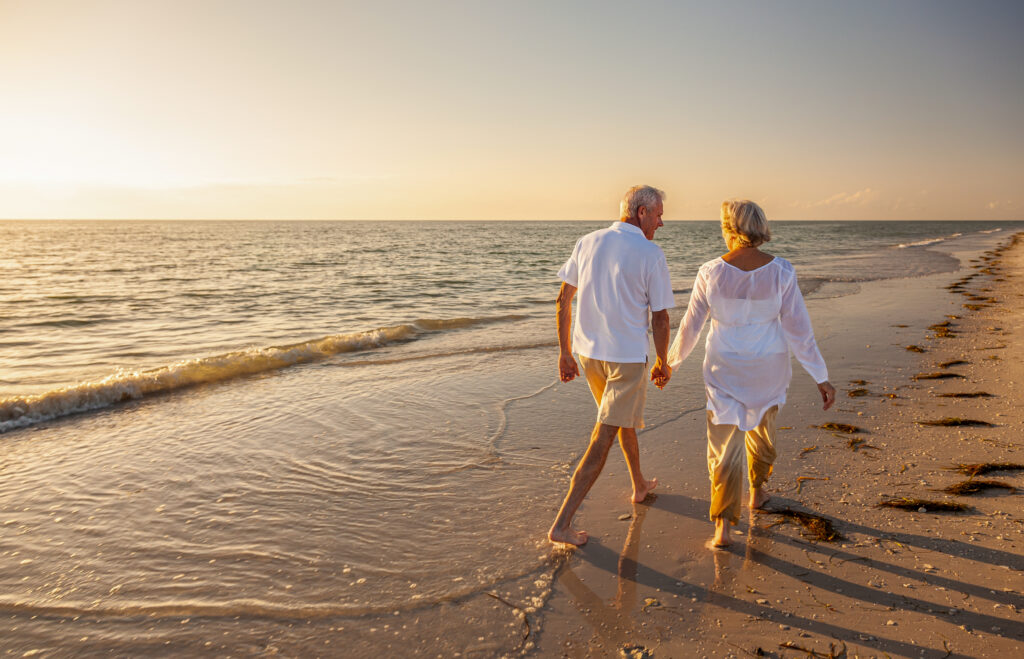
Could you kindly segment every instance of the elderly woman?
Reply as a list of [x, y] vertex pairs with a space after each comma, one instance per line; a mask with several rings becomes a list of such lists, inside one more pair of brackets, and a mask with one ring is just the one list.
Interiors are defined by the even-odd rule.
[[707, 396], [707, 457], [712, 485], [710, 515], [716, 526], [713, 545], [720, 548], [730, 544], [730, 528], [739, 522], [742, 490], [744, 446], [747, 458], [750, 487], [749, 506], [760, 509], [770, 498], [763, 488], [775, 459], [776, 414], [786, 398], [786, 391], [792, 375], [790, 352], [817, 383], [826, 411], [835, 401], [835, 390], [828, 380], [827, 369], [815, 339], [793, 266], [788, 261], [761, 251], [758, 247], [771, 239], [764, 211], [752, 201], [725, 201], [721, 208], [721, 228], [729, 253], [700, 266], [686, 313], [668, 355], [670, 367], [677, 368], [693, 349], [709, 314], [712, 322], [707, 338], [703, 371]]

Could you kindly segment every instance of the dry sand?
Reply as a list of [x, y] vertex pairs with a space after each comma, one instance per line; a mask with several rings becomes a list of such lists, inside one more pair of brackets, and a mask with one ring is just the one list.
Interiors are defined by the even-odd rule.
[[[708, 497], [702, 412], [692, 412], [642, 434], [644, 470], [662, 481], [656, 495], [643, 505], [630, 505], [622, 458], [613, 458], [576, 519], [592, 535], [589, 544], [570, 553], [557, 574], [553, 595], [537, 618], [529, 642], [539, 656], [768, 657], [1024, 657], [1024, 491], [997, 490], [959, 497], [935, 491], [968, 478], [945, 468], [961, 463], [1022, 462], [1020, 389], [1024, 377], [1020, 338], [1024, 327], [1024, 233], [1011, 247], [1009, 237], [988, 243], [1001, 249], [956, 255], [975, 258], [956, 273], [862, 284], [857, 294], [811, 302], [816, 331], [840, 397], [834, 410], [822, 412], [812, 380], [796, 367], [788, 403], [780, 415], [779, 459], [769, 485], [773, 497], [768, 509], [790, 508], [825, 516], [843, 537], [832, 542], [816, 540], [778, 515], [746, 512], [729, 551], [711, 551], [705, 546], [714, 529], [707, 518]], [[891, 496], [967, 503], [969, 511], [957, 513], [879, 508], [876, 504]], [[671, 388], [700, 386], [698, 360], [690, 360], [661, 395], [671, 396]], [[985, 421], [994, 427], [937, 427], [918, 424], [948, 417]], [[998, 472], [984, 476], [1024, 489], [1024, 472]], [[859, 427], [853, 434], [813, 427], [831, 421]], [[985, 391], [993, 397], [948, 399], [939, 394]], [[963, 377], [914, 380], [915, 374], [947, 372]], [[949, 319], [948, 329], [927, 329]], [[940, 367], [953, 359], [968, 363]]]

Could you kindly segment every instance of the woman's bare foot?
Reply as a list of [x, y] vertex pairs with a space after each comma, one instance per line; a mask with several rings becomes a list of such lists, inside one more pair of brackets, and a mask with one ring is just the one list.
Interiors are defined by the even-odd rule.
[[558, 529], [553, 526], [549, 531], [548, 537], [551, 542], [556, 543], [568, 544], [576, 546], [581, 546], [588, 541], [588, 534], [584, 531], [577, 531], [569, 527], [562, 529]]
[[760, 488], [751, 488], [750, 492], [749, 507], [752, 509], [761, 509], [770, 500], [770, 496], [764, 489], [759, 487]]
[[722, 518], [715, 518], [716, 529], [714, 537], [712, 541], [712, 546], [716, 548], [722, 548], [730, 546], [732, 542], [730, 538], [731, 524], [729, 520]]
[[631, 500], [634, 503], [640, 503], [644, 501], [650, 492], [656, 488], [657, 484], [657, 478], [652, 478], [652, 479], [644, 481], [644, 485], [642, 489], [636, 489], [635, 487]]

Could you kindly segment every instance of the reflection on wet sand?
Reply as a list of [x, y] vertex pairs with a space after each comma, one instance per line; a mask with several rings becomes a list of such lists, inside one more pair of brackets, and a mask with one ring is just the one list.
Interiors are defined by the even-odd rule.
[[[573, 599], [573, 605], [598, 635], [601, 643], [605, 648], [619, 648], [632, 645], [638, 635], [638, 625], [633, 610], [636, 603], [639, 547], [642, 526], [651, 503], [656, 500], [657, 495], [651, 494], [643, 504], [634, 503], [632, 517], [625, 541], [617, 563], [617, 588], [614, 600], [609, 604], [604, 601], [578, 577], [572, 569], [567, 567], [559, 576], [559, 583], [568, 590]], [[636, 657], [647, 656], [641, 648], [637, 647]]]

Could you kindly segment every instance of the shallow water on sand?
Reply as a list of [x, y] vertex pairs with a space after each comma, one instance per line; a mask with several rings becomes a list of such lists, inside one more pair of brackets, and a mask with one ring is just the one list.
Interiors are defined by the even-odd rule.
[[[334, 643], [358, 656], [391, 643], [408, 655], [468, 649], [490, 655], [518, 648], [522, 617], [486, 593], [514, 590], [520, 612], [543, 604], [557, 560], [542, 537], [585, 440], [594, 407], [584, 384], [555, 381], [551, 308], [558, 266], [590, 224], [403, 225], [385, 254], [362, 224], [206, 223], [190, 225], [73, 222], [62, 243], [58, 224], [1, 223], [0, 231], [28, 233], [18, 249], [3, 256], [0, 379], [0, 472], [0, 607], [5, 648], [73, 653], [317, 651]], [[798, 262], [811, 295], [832, 295], [856, 279], [846, 271], [854, 263], [864, 278], [953, 267], [949, 258], [906, 243], [953, 235], [964, 227], [888, 226], [887, 243], [858, 226], [862, 246], [830, 259], [824, 246], [843, 224], [778, 223], [777, 252]], [[677, 223], [657, 235], [671, 262], [681, 305], [697, 264], [718, 253], [714, 224]], [[651, 399], [646, 417], [650, 427], [702, 406], [702, 391], [693, 388]]]

